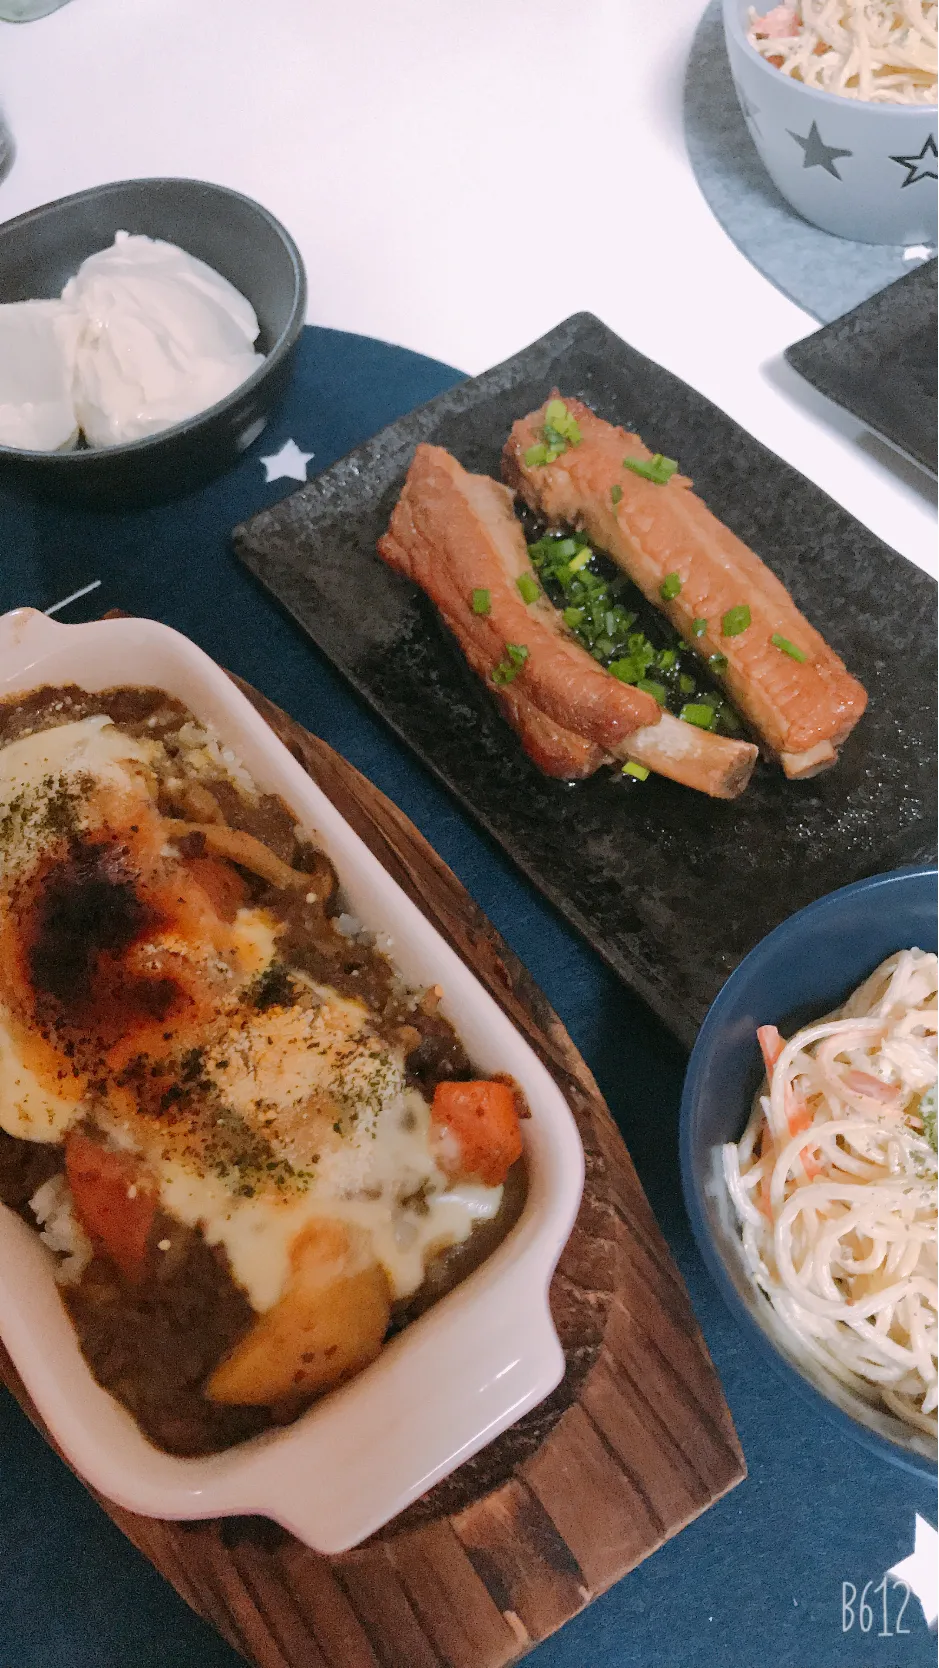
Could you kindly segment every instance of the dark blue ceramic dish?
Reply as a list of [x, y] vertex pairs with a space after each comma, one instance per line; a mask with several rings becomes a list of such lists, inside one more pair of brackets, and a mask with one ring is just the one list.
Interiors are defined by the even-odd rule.
[[935, 1447], [887, 1413], [878, 1413], [792, 1357], [773, 1325], [773, 1311], [747, 1276], [719, 1160], [720, 1145], [741, 1135], [763, 1072], [756, 1036], [757, 1025], [774, 1022], [786, 1036], [799, 1026], [836, 1008], [884, 958], [901, 948], [937, 949], [937, 874], [935, 868], [907, 868], [849, 885], [800, 910], [762, 940], [731, 975], [707, 1014], [691, 1056], [682, 1098], [680, 1130], [682, 1183], [692, 1227], [703, 1258], [734, 1315], [791, 1385], [870, 1450], [909, 1470], [932, 1476], [936, 1462]]
[[297, 342], [304, 323], [307, 288], [303, 262], [293, 239], [262, 205], [222, 186], [190, 179], [154, 178], [113, 182], [46, 204], [0, 226], [0, 303], [56, 296], [86, 257], [110, 245], [119, 229], [173, 242], [226, 277], [253, 305], [261, 328], [257, 346], [266, 359], [251, 376], [217, 404], [153, 436], [120, 445], [61, 453], [41, 453], [0, 446], [0, 476], [29, 492], [112, 507], [146, 504], [190, 492], [237, 463], [243, 451], [259, 436], [289, 380]]

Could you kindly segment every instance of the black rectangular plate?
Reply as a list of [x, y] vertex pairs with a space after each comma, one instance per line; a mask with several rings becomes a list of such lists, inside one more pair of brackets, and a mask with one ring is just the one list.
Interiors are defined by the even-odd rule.
[[[795, 910], [839, 885], [932, 855], [935, 829], [935, 585], [692, 389], [630, 348], [593, 316], [581, 313], [498, 368], [468, 380], [387, 428], [286, 499], [234, 530], [236, 551], [331, 660], [633, 989], [646, 999], [685, 1044], [691, 1042], [710, 1003], [734, 966], [763, 935]], [[548, 780], [530, 763], [422, 592], [384, 566], [375, 551], [419, 440], [442, 444], [472, 470], [498, 476], [501, 448], [514, 419], [539, 405], [554, 385], [643, 436], [653, 448], [678, 459], [712, 509], [763, 556], [868, 689], [871, 704], [834, 770], [805, 783], [788, 783], [776, 766], [761, 762], [746, 793], [736, 802], [713, 801], [656, 777], [639, 785], [608, 769], [575, 786]]]
[[935, 476], [939, 411], [937, 404], [937, 260], [933, 260], [913, 270], [848, 313], [786, 349], [785, 358], [812, 385]]

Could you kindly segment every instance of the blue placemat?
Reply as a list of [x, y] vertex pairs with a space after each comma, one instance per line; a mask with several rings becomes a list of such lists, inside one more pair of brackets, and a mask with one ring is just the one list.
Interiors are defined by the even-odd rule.
[[[229, 527], [291, 488], [284, 477], [267, 485], [260, 461], [291, 439], [319, 470], [384, 424], [458, 380], [453, 369], [367, 339], [307, 328], [291, 393], [274, 423], [234, 472], [196, 496], [157, 509], [119, 515], [31, 505], [0, 490], [0, 609], [22, 604], [46, 608], [93, 581], [101, 585], [60, 612], [63, 619], [91, 618], [111, 606], [156, 616], [184, 631], [336, 747], [400, 805], [449, 863], [539, 981], [598, 1078], [683, 1273], [725, 1389], [750, 1466], [749, 1479], [531, 1656], [535, 1668], [925, 1668], [935, 1662], [935, 1643], [912, 1599], [894, 1635], [900, 1604], [887, 1584], [889, 1637], [880, 1637], [882, 1599], [876, 1596], [872, 1632], [861, 1632], [860, 1594], [912, 1550], [915, 1512], [935, 1523], [935, 1491], [870, 1456], [803, 1405], [747, 1347], [699, 1262], [681, 1204], [675, 1136], [684, 1060], [676, 1044], [348, 690], [228, 553]], [[121, 1535], [3, 1393], [0, 1397], [0, 1668], [237, 1668], [240, 1659], [194, 1615]]]
[[721, 15], [721, 0], [711, 0], [695, 35], [685, 83], [684, 116], [688, 154], [700, 188], [717, 219], [744, 255], [776, 286], [823, 323], [841, 316], [936, 252], [924, 249], [920, 255], [906, 260], [903, 249], [849, 241], [812, 227], [788, 205], [766, 172], [751, 139], [739, 105], [727, 58]]

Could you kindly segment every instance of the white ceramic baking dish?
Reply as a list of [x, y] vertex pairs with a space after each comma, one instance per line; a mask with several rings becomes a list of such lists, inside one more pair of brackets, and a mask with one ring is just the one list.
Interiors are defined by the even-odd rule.
[[579, 1208], [584, 1156], [572, 1115], [552, 1078], [492, 998], [388, 874], [223, 672], [190, 641], [157, 622], [133, 619], [64, 626], [28, 609], [0, 617], [0, 696], [70, 681], [92, 691], [123, 684], [158, 686], [177, 697], [221, 732], [262, 788], [280, 794], [330, 855], [354, 915], [391, 939], [390, 953], [409, 984], [441, 984], [445, 1011], [483, 1072], [509, 1072], [522, 1086], [533, 1113], [524, 1130], [529, 1193], [521, 1219], [493, 1255], [460, 1286], [388, 1344], [376, 1362], [293, 1424], [207, 1458], [180, 1459], [151, 1446], [129, 1414], [91, 1377], [54, 1283], [49, 1255], [38, 1238], [12, 1211], [0, 1206], [0, 1334], [34, 1402], [69, 1461], [96, 1490], [133, 1512], [176, 1520], [249, 1513], [270, 1516], [318, 1551], [337, 1554], [364, 1539], [543, 1400], [560, 1381], [565, 1363], [546, 1300], [550, 1278]]

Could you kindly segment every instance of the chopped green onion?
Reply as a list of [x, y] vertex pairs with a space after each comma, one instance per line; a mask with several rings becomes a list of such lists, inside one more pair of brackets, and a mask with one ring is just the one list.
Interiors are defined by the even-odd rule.
[[799, 663], [804, 663], [807, 658], [806, 654], [788, 639], [778, 633], [773, 633], [770, 640], [775, 647]]
[[588, 547], [584, 547], [578, 551], [569, 564], [569, 570], [571, 574], [577, 573], [587, 566], [592, 558], [593, 554], [592, 550]]
[[574, 630], [582, 624], [584, 617], [584, 612], [583, 608], [573, 607], [564, 608], [563, 617], [565, 623], [570, 629]]
[[698, 617], [693, 621], [691, 629], [693, 636], [698, 637], [703, 636], [707, 629], [707, 619]]
[[708, 663], [712, 671], [717, 675], [721, 675], [727, 670], [728, 664], [727, 657], [723, 654], [718, 652], [709, 656]]
[[561, 399], [553, 399], [546, 405], [543, 429], [543, 440], [527, 449], [524, 454], [524, 461], [527, 467], [538, 467], [553, 463], [570, 446], [579, 444], [582, 438], [578, 424]]
[[633, 761], [628, 761], [622, 768], [622, 774], [635, 779], [641, 782], [646, 780], [650, 773], [649, 768]]
[[618, 505], [622, 497], [622, 486], [616, 483], [611, 489], [611, 499], [614, 506]]
[[473, 589], [472, 596], [472, 612], [477, 615], [488, 615], [491, 610], [491, 595], [489, 590], [484, 588]]
[[678, 596], [682, 588], [682, 581], [680, 575], [676, 572], [667, 574], [660, 587], [660, 596], [665, 601], [669, 601]]
[[656, 484], [665, 485], [677, 471], [677, 462], [660, 454], [656, 454], [649, 460], [627, 458], [623, 459], [623, 467]]
[[506, 644], [505, 648], [506, 652], [502, 660], [493, 670], [491, 674], [491, 682], [496, 685], [503, 685], [513, 681], [528, 657], [530, 651], [526, 645]]
[[664, 705], [667, 694], [665, 686], [658, 682], [641, 677], [636, 680], [636, 687], [654, 697], [660, 705]]
[[709, 730], [713, 728], [716, 718], [716, 714], [714, 708], [702, 702], [686, 704], [682, 707], [679, 715], [682, 720], [703, 729]]
[[608, 670], [622, 682], [632, 684], [636, 682], [637, 677], [642, 675], [634, 660], [628, 657], [624, 657], [610, 663]]
[[545, 411], [545, 432], [547, 437], [549, 429], [553, 431], [571, 445], [578, 445], [582, 439], [578, 423], [561, 399], [553, 399], [547, 403]]
[[540, 596], [540, 586], [531, 574], [523, 574], [516, 581], [517, 587], [523, 600], [527, 605], [532, 603]]
[[671, 670], [676, 665], [677, 659], [677, 655], [675, 651], [670, 649], [666, 649], [658, 652], [656, 659], [656, 663], [661, 670]]
[[722, 635], [729, 637], [739, 635], [751, 626], [751, 612], [748, 605], [744, 604], [735, 606], [725, 612], [722, 618]]
[[679, 690], [681, 694], [686, 695], [693, 693], [695, 688], [695, 680], [690, 675], [682, 673], [679, 678]]

